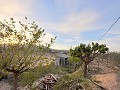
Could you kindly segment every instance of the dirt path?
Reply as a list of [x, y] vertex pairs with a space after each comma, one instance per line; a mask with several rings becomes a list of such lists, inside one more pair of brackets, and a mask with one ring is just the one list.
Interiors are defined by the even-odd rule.
[[120, 76], [117, 75], [119, 74], [113, 73], [110, 73], [106, 74], [101, 74], [95, 75], [93, 76], [95, 80], [101, 82], [97, 84], [99, 84], [99, 85], [107, 89], [108, 90], [120, 90]]

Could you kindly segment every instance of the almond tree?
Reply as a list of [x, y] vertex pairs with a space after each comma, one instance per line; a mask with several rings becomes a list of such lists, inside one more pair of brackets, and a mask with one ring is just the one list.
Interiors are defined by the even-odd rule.
[[75, 47], [76, 48], [71, 48], [70, 51], [70, 55], [73, 57], [78, 57], [80, 60], [81, 61], [84, 63], [84, 77], [87, 77], [87, 68], [88, 64], [92, 61], [98, 56], [101, 54], [105, 54], [109, 49], [107, 48], [105, 44], [100, 44], [92, 42], [92, 44], [87, 44], [89, 45], [83, 44], [81, 44]]
[[[5, 19], [2, 23], [0, 20], [0, 62], [3, 69], [14, 74], [14, 90], [17, 90], [17, 82], [18, 76], [22, 73], [27, 71], [31, 68], [35, 67], [38, 64], [43, 62], [40, 60], [43, 60], [45, 56], [45, 53], [53, 42], [54, 42], [55, 38], [51, 38], [50, 41], [45, 43], [44, 39], [45, 33], [44, 34], [44, 29], [38, 27], [38, 25], [34, 23], [36, 22], [30, 23], [28, 23], [24, 24], [19, 21], [18, 23], [13, 20], [13, 18], [12, 17], [8, 23]], [[26, 20], [28, 19], [26, 18], [25, 18]]]

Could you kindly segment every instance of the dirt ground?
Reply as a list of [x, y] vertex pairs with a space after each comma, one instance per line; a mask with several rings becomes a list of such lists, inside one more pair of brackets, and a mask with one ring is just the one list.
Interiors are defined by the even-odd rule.
[[105, 90], [120, 90], [120, 76], [118, 74], [114, 73], [109, 73], [107, 74], [103, 74], [93, 75], [93, 76], [96, 81], [100, 81], [99, 82], [98, 84], [103, 87], [107, 89]]
[[[117, 67], [113, 66], [111, 66], [113, 65], [108, 63], [107, 67], [106, 64], [106, 62], [101, 62], [103, 63], [99, 63], [99, 67], [101, 70], [102, 71], [98, 73], [91, 76], [98, 82], [100, 82], [97, 84], [103, 87], [107, 89], [105, 90], [120, 90], [120, 74], [115, 72], [120, 72], [115, 69], [113, 69]], [[94, 61], [94, 62], [91, 63], [91, 66], [98, 67], [98, 63]], [[114, 67], [114, 68], [110, 68], [109, 66]]]
[[11, 90], [11, 86], [7, 83], [4, 81], [0, 81], [0, 90]]

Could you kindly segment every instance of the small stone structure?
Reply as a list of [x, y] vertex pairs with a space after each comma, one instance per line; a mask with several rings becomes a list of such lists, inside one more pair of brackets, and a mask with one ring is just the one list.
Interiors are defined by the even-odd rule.
[[65, 66], [69, 64], [68, 61], [68, 55], [64, 54], [60, 54], [62, 53], [58, 54], [55, 60], [55, 65], [58, 66]]

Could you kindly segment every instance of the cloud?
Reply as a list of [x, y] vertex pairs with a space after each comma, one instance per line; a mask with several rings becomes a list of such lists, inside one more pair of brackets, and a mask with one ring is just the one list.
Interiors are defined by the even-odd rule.
[[120, 51], [120, 45], [119, 47], [120, 43], [120, 36], [114, 36], [116, 37], [107, 38], [103, 38], [103, 39], [99, 41], [95, 41], [93, 42], [97, 42], [101, 44], [106, 44], [107, 46], [110, 50], [111, 51]]
[[46, 33], [42, 40], [44, 44], [45, 43], [51, 43], [51, 38], [55, 38], [55, 36], [54, 35], [50, 33]]
[[69, 39], [67, 39], [63, 41], [68, 43], [71, 42], [75, 42], [80, 40]]
[[90, 31], [102, 28], [95, 22], [100, 19], [100, 15], [97, 12], [93, 11], [82, 11], [84, 12], [76, 13], [72, 13], [68, 15], [65, 16], [61, 21], [62, 22], [39, 22], [41, 26], [45, 28], [45, 29], [50, 31], [52, 32], [56, 32], [60, 34], [66, 34], [66, 36], [67, 37], [63, 38], [63, 43], [57, 44], [59, 43], [55, 44], [54, 44], [53, 48], [62, 49], [70, 49], [68, 48], [72, 46], [72, 45], [68, 43], [75, 42], [75, 43], [78, 42], [85, 42], [87, 41], [83, 41], [81, 37], [81, 33], [84, 32]]
[[[55, 44], [54, 43], [52, 47], [58, 49], [69, 49], [69, 47], [74, 44], [70, 44], [72, 43], [81, 42], [86, 44], [93, 41], [87, 41], [82, 39], [81, 37], [81, 33], [84, 32], [96, 30], [100, 30], [102, 26], [96, 21], [100, 20], [101, 16], [101, 15], [99, 12], [90, 10], [78, 11], [78, 7], [80, 9], [81, 0], [68, 0], [70, 1], [64, 0], [54, 0], [55, 5], [56, 5], [55, 7], [60, 10], [65, 9], [66, 13], [63, 13], [63, 15], [64, 16], [58, 17], [62, 19], [58, 21], [56, 19], [58, 18], [55, 18], [51, 21], [39, 21], [40, 19], [38, 20], [38, 16], [36, 17], [32, 17], [37, 14], [33, 12], [32, 13], [33, 4], [34, 0], [0, 0], [0, 20], [3, 19], [8, 19], [12, 17], [15, 18], [15, 21], [21, 21], [23, 20], [25, 16], [29, 16], [29, 14], [32, 18], [37, 18], [37, 20], [35, 20], [39, 23], [39, 27], [40, 26], [51, 33], [47, 33], [45, 37], [44, 38], [44, 42], [50, 42], [50, 38], [53, 38], [54, 36], [52, 33], [52, 32], [56, 32], [60, 34], [61, 35], [63, 35], [62, 33], [66, 34], [67, 35], [64, 39], [63, 37], [63, 43], [57, 42]], [[111, 38], [104, 38], [98, 42], [101, 43], [105, 43], [109, 47], [111, 51], [117, 51], [119, 50], [120, 40], [120, 36], [117, 34], [120, 34], [120, 33], [119, 29], [115, 29], [111, 28], [114, 29], [109, 32], [106, 34], [111, 34], [118, 35]], [[49, 15], [49, 11], [47, 11], [49, 7], [48, 5], [48, 7], [42, 3], [39, 7], [37, 6], [41, 12], [46, 13]], [[44, 15], [39, 17], [39, 18], [44, 18], [45, 16]], [[56, 21], [54, 22], [53, 22], [54, 20]], [[62, 36], [61, 37], [58, 38], [62, 38]], [[99, 41], [94, 41], [97, 42]], [[43, 20], [45, 19], [41, 19]], [[49, 16], [48, 17], [49, 19]]]
[[80, 37], [81, 38], [79, 33], [69, 33], [69, 37], [64, 39], [64, 42], [67, 43], [76, 42], [80, 41]]
[[29, 0], [29, 2], [26, 0], [11, 0], [13, 1], [9, 0], [0, 0], [0, 10], [1, 14], [0, 12], [0, 17], [3, 17], [1, 18], [0, 19], [7, 19], [13, 17], [13, 18], [17, 18], [19, 20], [22, 15], [22, 19], [24, 17], [32, 14], [30, 10], [31, 9], [31, 5], [33, 1], [34, 0]]
[[68, 33], [75, 32], [79, 33], [88, 31], [92, 30], [90, 31], [97, 29], [101, 27], [97, 24], [96, 25], [97, 20], [101, 17], [98, 15], [98, 13], [91, 11], [83, 11], [85, 12], [76, 13], [72, 13], [68, 15], [63, 18], [62, 22], [54, 23], [50, 22], [52, 23], [47, 24], [47, 27], [46, 28], [50, 30], [53, 30], [57, 32]]
[[[32, 15], [34, 13], [31, 12], [32, 8], [32, 4], [34, 0], [0, 0], [0, 18], [1, 16], [0, 20], [3, 21], [4, 18], [6, 21], [10, 21], [9, 20], [11, 17], [14, 18], [15, 22], [16, 20], [16, 29], [19, 30], [20, 30], [21, 27], [20, 26], [18, 22], [19, 21], [21, 21], [23, 23], [29, 22], [27, 19], [27, 21], [23, 18], [26, 16]], [[44, 42], [42, 43], [50, 43], [51, 39], [52, 38], [56, 37], [50, 33], [46, 33], [45, 37], [43, 39]], [[29, 35], [26, 36], [31, 37]]]

